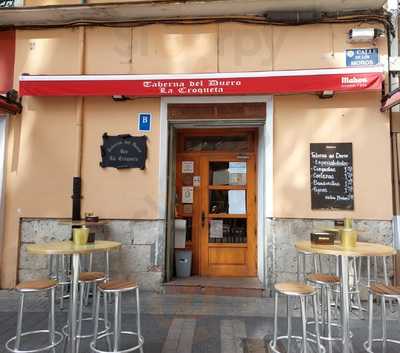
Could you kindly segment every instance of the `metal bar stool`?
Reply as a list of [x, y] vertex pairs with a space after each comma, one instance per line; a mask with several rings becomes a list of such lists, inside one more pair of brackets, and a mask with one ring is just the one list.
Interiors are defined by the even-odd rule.
[[69, 298], [68, 290], [67, 292], [66, 287], [69, 287], [71, 282], [70, 280], [71, 270], [71, 260], [69, 255], [49, 255], [49, 259], [48, 270], [49, 268], [48, 277], [56, 281], [57, 281], [57, 287], [60, 293], [58, 297], [60, 305], [60, 309], [63, 310], [64, 308], [64, 300]]
[[[32, 353], [52, 350], [55, 353], [55, 348], [62, 342], [63, 338], [62, 333], [55, 331], [55, 289], [57, 285], [57, 281], [45, 279], [47, 280], [38, 280], [22, 282], [16, 286], [16, 290], [20, 295], [18, 313], [16, 336], [8, 340], [5, 345], [6, 349], [10, 352], [17, 353]], [[22, 332], [24, 298], [26, 293], [35, 293], [38, 292], [50, 292], [49, 301], [50, 309], [48, 325], [48, 329], [31, 331]], [[46, 333], [49, 335], [49, 344], [38, 348], [28, 349], [21, 349], [21, 337], [30, 336], [41, 334]]]
[[[133, 281], [116, 280], [106, 283], [98, 284], [98, 291], [96, 301], [96, 309], [94, 331], [94, 338], [90, 345], [91, 350], [98, 353], [105, 353], [110, 352], [97, 349], [96, 344], [103, 338], [113, 335], [113, 348], [112, 352], [123, 353], [131, 352], [139, 349], [141, 353], [143, 353], [143, 349], [144, 339], [141, 332], [140, 312], [139, 289], [138, 285]], [[115, 306], [114, 317], [114, 331], [101, 334], [98, 333], [98, 323], [100, 300], [100, 293], [109, 293], [115, 295], [114, 308]], [[133, 291], [134, 289], [136, 292], [137, 326], [137, 332], [127, 331], [122, 331], [121, 302], [121, 294], [124, 292]], [[120, 335], [137, 336], [137, 343], [135, 346], [121, 350], [120, 345]]]
[[[79, 352], [80, 342], [81, 339], [92, 338], [94, 334], [82, 334], [82, 321], [94, 321], [95, 315], [95, 302], [93, 299], [92, 308], [92, 315], [84, 318], [83, 317], [84, 296], [86, 292], [86, 288], [93, 284], [93, 290], [94, 296], [96, 293], [97, 283], [104, 282], [106, 278], [105, 272], [81, 272], [79, 276], [79, 307], [77, 323], [78, 324], [76, 346], [76, 351]], [[104, 303], [105, 309], [104, 314], [104, 318], [97, 319], [104, 322], [104, 328], [101, 332], [101, 334], [108, 332], [110, 328], [110, 323], [108, 320], [107, 300], [107, 296], [108, 295], [104, 294]], [[68, 324], [61, 328], [65, 336], [64, 351], [68, 345], [69, 336], [68, 335]]]
[[311, 272], [307, 272], [307, 258], [311, 258], [311, 265], [313, 268], [313, 272], [318, 272], [318, 268], [322, 267], [321, 260], [321, 259], [319, 255], [304, 251], [297, 250], [297, 255], [296, 259], [297, 267], [297, 280], [298, 282], [303, 281], [305, 281], [306, 275]]
[[[381, 342], [381, 348], [376, 350], [375, 352], [384, 353], [386, 352], [388, 342], [389, 343], [396, 344], [400, 345], [400, 340], [391, 339], [387, 337], [386, 322], [386, 299], [395, 299], [400, 300], [400, 286], [396, 287], [389, 285], [377, 283], [370, 286], [369, 291], [368, 305], [369, 309], [368, 340], [364, 342], [364, 346], [365, 350], [369, 353], [374, 353], [373, 348], [373, 343], [377, 342]], [[373, 338], [373, 300], [374, 295], [380, 297], [381, 301], [382, 329], [382, 338]]]
[[[337, 302], [333, 300], [332, 295], [337, 291], [341, 284], [339, 276], [319, 273], [315, 273], [307, 276], [307, 282], [318, 287], [321, 292], [322, 301], [321, 310], [321, 321], [318, 321], [318, 325], [322, 327], [322, 332], [320, 339], [329, 343], [329, 352], [332, 352], [332, 341], [341, 341], [342, 339], [341, 324], [333, 322], [331, 310], [333, 308], [338, 309]], [[315, 325], [315, 321], [308, 321], [306, 325]], [[310, 336], [314, 337], [316, 336], [315, 332], [309, 332]], [[333, 328], [337, 330], [333, 335], [332, 331]], [[353, 346], [349, 347], [353, 352]], [[350, 337], [352, 337], [353, 333], [350, 333]]]
[[[110, 252], [106, 251], [104, 255], [105, 257], [105, 267], [104, 265], [105, 280], [107, 283], [110, 279]], [[88, 273], [93, 271], [93, 266], [94, 262], [93, 257], [93, 253], [92, 253], [88, 255], [87, 264], [87, 269]], [[85, 292], [85, 305], [87, 306], [89, 301], [90, 291], [90, 286], [87, 286]], [[94, 288], [93, 286], [92, 295], [93, 300], [95, 300], [95, 293]]]
[[[308, 348], [308, 342], [316, 345], [318, 353], [325, 353], [325, 347], [322, 346], [320, 341], [318, 319], [318, 310], [317, 289], [311, 286], [297, 282], [283, 282], [275, 285], [274, 321], [274, 331], [273, 340], [270, 341], [269, 345], [272, 351], [276, 353], [281, 353], [277, 348], [278, 341], [287, 341], [287, 352], [291, 352], [291, 343], [292, 339], [302, 342], [302, 353], [312, 352]], [[302, 322], [302, 336], [292, 336], [292, 329], [290, 299], [292, 297], [299, 298], [300, 302]], [[287, 313], [288, 331], [286, 336], [278, 336], [278, 304], [279, 294], [286, 296], [287, 300]], [[306, 299], [312, 297], [315, 325], [316, 339], [308, 338], [306, 328], [307, 324], [306, 309]]]

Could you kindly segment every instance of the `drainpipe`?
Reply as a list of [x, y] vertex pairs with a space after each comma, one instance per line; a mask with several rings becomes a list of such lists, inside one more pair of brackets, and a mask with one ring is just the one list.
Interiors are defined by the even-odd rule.
[[[76, 141], [75, 145], [76, 147], [75, 164], [73, 182], [73, 193], [72, 197], [73, 201], [72, 212], [72, 220], [81, 220], [81, 180], [82, 158], [83, 130], [83, 113], [84, 97], [78, 97], [75, 126], [76, 128]], [[84, 64], [85, 56], [85, 27], [81, 26], [79, 29], [79, 70], [80, 74], [84, 74], [85, 70]]]
[[[392, 158], [393, 188], [393, 209], [394, 213], [393, 218], [393, 245], [398, 251], [395, 261], [394, 281], [398, 286], [400, 283], [400, 204], [400, 177], [399, 172], [400, 134], [397, 129], [393, 129], [393, 120], [400, 118], [395, 116], [400, 114], [399, 106], [396, 106], [391, 109], [390, 115], [391, 123]], [[392, 91], [399, 87], [399, 77], [397, 72], [391, 70], [392, 63], [393, 58], [399, 57], [398, 10], [398, 0], [388, 0], [388, 10], [392, 15], [391, 19], [394, 29], [395, 36], [390, 38], [390, 34], [388, 34], [389, 42], [389, 90]]]

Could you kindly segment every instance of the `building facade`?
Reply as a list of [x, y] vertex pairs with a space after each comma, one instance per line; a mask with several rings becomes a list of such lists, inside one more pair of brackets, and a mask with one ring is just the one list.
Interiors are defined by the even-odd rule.
[[[27, 243], [69, 239], [72, 228], [59, 222], [72, 216], [73, 177], [80, 177], [82, 182], [81, 215], [90, 212], [110, 222], [94, 227], [96, 237], [122, 241], [122, 250], [111, 257], [113, 274], [136, 279], [144, 288], [156, 290], [173, 275], [174, 248], [181, 239], [175, 226], [182, 226], [185, 234], [184, 245], [193, 251], [193, 274], [209, 276], [255, 276], [268, 289], [274, 281], [296, 277], [295, 240], [308, 239], [311, 231], [334, 227], [334, 220], [352, 217], [361, 239], [391, 244], [393, 240], [390, 116], [379, 109], [383, 91], [387, 86], [388, 34], [381, 22], [362, 23], [355, 15], [353, 22], [312, 23], [296, 26], [284, 26], [254, 21], [210, 20], [205, 24], [161, 23], [154, 21], [145, 25], [107, 26], [80, 26], [57, 28], [17, 28], [15, 34], [14, 88], [22, 95], [23, 112], [10, 118], [7, 138], [4, 229], [1, 262], [1, 286], [12, 289], [18, 281], [47, 274], [47, 259], [26, 254]], [[101, 147], [105, 142], [104, 135], [146, 136], [145, 168], [105, 168]], [[368, 42], [349, 42], [349, 31], [355, 28], [378, 28], [385, 34]], [[311, 80], [317, 77], [322, 88], [315, 89]], [[327, 148], [334, 148], [335, 156], [330, 158]], [[278, 81], [267, 81], [276, 76]], [[152, 120], [148, 127], [146, 117]]]

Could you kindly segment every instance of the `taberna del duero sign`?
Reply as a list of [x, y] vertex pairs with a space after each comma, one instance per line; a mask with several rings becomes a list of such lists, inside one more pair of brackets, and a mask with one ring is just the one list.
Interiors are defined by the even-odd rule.
[[113, 167], [118, 169], [135, 168], [145, 169], [145, 163], [147, 156], [147, 136], [134, 136], [127, 134], [113, 136], [109, 136], [106, 132], [103, 136], [103, 144], [101, 147], [101, 152], [102, 160], [99, 165], [104, 168], [107, 167]]
[[352, 143], [310, 143], [310, 149], [311, 205], [311, 209], [333, 209], [354, 210], [353, 176]]

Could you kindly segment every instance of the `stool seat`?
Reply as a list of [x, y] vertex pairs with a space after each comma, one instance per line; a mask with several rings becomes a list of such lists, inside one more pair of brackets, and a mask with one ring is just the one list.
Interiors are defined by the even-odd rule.
[[129, 291], [138, 288], [138, 287], [137, 283], [132, 281], [126, 280], [113, 280], [108, 282], [99, 284], [98, 288], [102, 291], [107, 292], [120, 292]]
[[383, 296], [400, 296], [400, 286], [396, 286], [386, 285], [382, 283], [376, 283], [372, 285], [371, 285], [369, 289], [370, 291], [376, 295]]
[[22, 292], [29, 292], [45, 290], [50, 289], [57, 286], [57, 281], [53, 280], [44, 279], [42, 280], [35, 280], [25, 281], [20, 283], [16, 286], [16, 290]]
[[319, 273], [315, 273], [307, 276], [307, 280], [313, 282], [320, 284], [340, 284], [340, 279], [338, 276], [327, 274]]
[[[45, 280], [34, 280], [22, 282], [16, 286], [16, 291], [18, 292], [19, 302], [17, 312], [17, 324], [16, 335], [8, 340], [4, 345], [7, 352], [18, 353], [23, 353], [56, 352], [56, 347], [63, 341], [63, 337], [62, 333], [55, 330], [55, 292], [57, 284], [57, 281], [44, 279]], [[41, 291], [48, 293], [49, 303], [48, 325], [46, 329], [23, 331], [23, 322], [25, 296], [34, 294]], [[43, 334], [48, 334], [48, 340], [39, 340], [34, 338], [38, 336], [43, 336]]]
[[79, 276], [79, 281], [82, 282], [90, 282], [99, 281], [105, 279], [105, 273], [103, 272], [81, 272]]
[[295, 296], [299, 296], [310, 295], [314, 294], [317, 290], [313, 287], [299, 282], [281, 282], [283, 283], [279, 283], [275, 284], [275, 289], [279, 292], [286, 295]]

